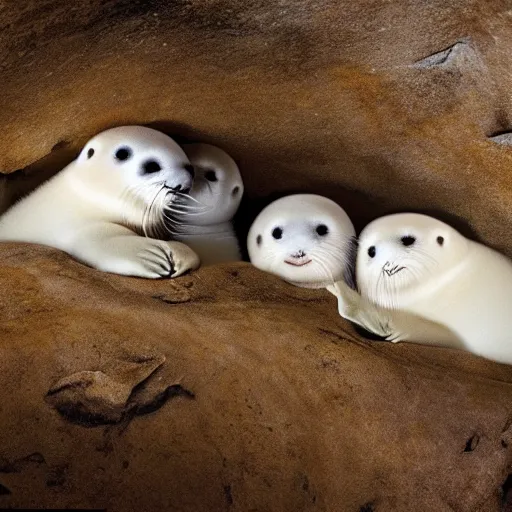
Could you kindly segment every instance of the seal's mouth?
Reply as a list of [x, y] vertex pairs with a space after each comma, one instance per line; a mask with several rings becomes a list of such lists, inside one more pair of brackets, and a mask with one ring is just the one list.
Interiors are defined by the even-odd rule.
[[176, 196], [187, 196], [190, 194], [191, 188], [182, 188], [180, 184], [179, 186], [174, 188], [164, 185], [164, 188], [169, 195]]
[[312, 260], [311, 259], [305, 260], [291, 260], [287, 259], [283, 261], [286, 263], [286, 264], [298, 267], [301, 267], [306, 265], [312, 262]]
[[393, 267], [390, 262], [386, 262], [382, 269], [384, 273], [388, 275], [390, 277], [407, 268], [404, 266], [394, 265]]
[[190, 189], [179, 190], [173, 189], [169, 187], [164, 187], [166, 194], [166, 201], [169, 205], [184, 206], [188, 204], [189, 195]]

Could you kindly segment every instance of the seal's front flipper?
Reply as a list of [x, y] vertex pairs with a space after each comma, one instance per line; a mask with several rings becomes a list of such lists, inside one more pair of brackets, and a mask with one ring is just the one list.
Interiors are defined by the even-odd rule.
[[362, 300], [361, 296], [347, 285], [344, 281], [339, 281], [329, 286], [328, 285], [327, 290], [334, 294], [338, 299], [338, 309], [340, 316], [364, 327], [361, 323], [359, 319]]
[[191, 248], [180, 242], [172, 241], [167, 243], [170, 249], [170, 253], [173, 269], [171, 273], [171, 277], [177, 277], [188, 271], [197, 269], [200, 265], [200, 258]]
[[101, 271], [123, 275], [147, 278], [153, 279], [180, 275], [189, 269], [197, 268], [199, 259], [191, 249], [177, 242], [170, 242], [139, 236], [129, 229], [122, 226], [105, 223], [98, 223], [78, 231], [69, 247], [68, 252], [81, 261]]
[[381, 337], [386, 338], [391, 334], [386, 316], [382, 310], [369, 302], [363, 299], [359, 293], [352, 289], [344, 281], [339, 281], [326, 288], [338, 298], [338, 309], [340, 316], [358, 325], [368, 331]]

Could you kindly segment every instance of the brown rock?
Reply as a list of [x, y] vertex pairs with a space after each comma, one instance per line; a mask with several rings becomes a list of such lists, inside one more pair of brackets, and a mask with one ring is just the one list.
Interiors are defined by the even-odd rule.
[[[175, 280], [152, 281], [105, 274], [83, 266], [58, 251], [30, 245], [1, 244], [0, 286], [5, 290], [0, 299], [2, 354], [0, 439], [8, 440], [0, 449], [0, 484], [10, 492], [0, 492], [0, 507], [93, 507], [114, 510], [324, 510], [328, 511], [499, 510], [500, 489], [507, 476], [511, 452], [512, 369], [461, 352], [403, 344], [396, 345], [365, 341], [337, 315], [334, 297], [326, 292], [295, 288], [244, 263], [209, 268]], [[100, 376], [108, 383], [82, 404], [100, 404], [103, 417], [111, 413], [114, 424], [87, 428], [58, 413], [44, 395], [62, 379], [82, 375]], [[191, 295], [189, 303], [167, 303], [157, 298], [181, 287]], [[144, 415], [116, 415], [123, 407]]]
[[[63, 253], [38, 247], [3, 244], [0, 248], [1, 379], [0, 424], [0, 507], [105, 507], [109, 510], [182, 510], [387, 512], [392, 511], [497, 511], [510, 466], [512, 370], [459, 352], [424, 347], [367, 342], [336, 314], [335, 300], [325, 292], [293, 288], [244, 264], [207, 269], [174, 281], [151, 282], [98, 273], [75, 262]], [[385, 212], [403, 210], [434, 212], [511, 255], [512, 148], [496, 136], [512, 131], [512, 13], [506, 0], [436, 1], [260, 0], [118, 0], [0, 2], [0, 128], [0, 170], [8, 175], [0, 184], [1, 209], [71, 160], [85, 140], [104, 128], [125, 123], [149, 124], [185, 139], [219, 143], [239, 161], [249, 200], [242, 211], [241, 228], [247, 227], [255, 213], [272, 196], [295, 190], [322, 193], [340, 202], [359, 226]], [[115, 424], [87, 428], [68, 421], [44, 397], [57, 382], [72, 376], [89, 377], [93, 401], [84, 388], [66, 399], [90, 412], [96, 406]], [[118, 364], [158, 356], [166, 359], [155, 372], [119, 380]]]
[[109, 366], [105, 371], [81, 371], [61, 379], [51, 387], [47, 394], [47, 401], [67, 419], [82, 425], [91, 426], [120, 422], [123, 418], [133, 408], [128, 403], [136, 388], [149, 378], [165, 361], [165, 356], [136, 356], [127, 361], [117, 361]]

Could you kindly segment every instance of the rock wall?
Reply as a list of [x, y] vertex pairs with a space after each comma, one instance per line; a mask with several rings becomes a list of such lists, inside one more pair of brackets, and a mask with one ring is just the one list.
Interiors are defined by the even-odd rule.
[[[239, 160], [251, 200], [298, 189], [324, 193], [344, 204], [359, 226], [386, 211], [410, 209], [434, 211], [444, 217], [467, 224], [484, 241], [512, 254], [512, 236], [510, 231], [512, 150], [488, 138], [511, 128], [512, 10], [509, 1], [402, 0], [357, 2], [324, 0], [263, 0], [91, 1], [70, 3], [63, 0], [13, 1], [4, 1], [0, 11], [0, 67], [3, 87], [0, 99], [0, 170], [6, 173], [31, 166], [33, 184], [72, 157], [88, 137], [105, 128], [124, 123], [147, 123], [183, 137], [218, 143]], [[13, 186], [14, 196], [26, 187], [23, 181]]]

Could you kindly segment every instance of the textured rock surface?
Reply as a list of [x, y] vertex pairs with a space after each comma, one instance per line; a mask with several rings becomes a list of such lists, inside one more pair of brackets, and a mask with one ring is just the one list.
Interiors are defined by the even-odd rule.
[[[0, 506], [106, 507], [110, 510], [354, 511], [498, 511], [511, 457], [512, 369], [460, 353], [432, 348], [366, 342], [337, 316], [334, 298], [323, 292], [292, 288], [245, 265], [205, 269], [174, 282], [149, 282], [98, 273], [53, 250], [19, 245], [0, 246], [0, 397]], [[511, 254], [512, 147], [493, 137], [512, 129], [512, 7], [508, 1], [402, 0], [353, 2], [326, 0], [151, 0], [26, 1], [0, 0], [0, 172], [10, 173], [0, 188], [0, 204], [7, 204], [69, 161], [87, 138], [105, 128], [125, 123], [146, 123], [181, 137], [220, 144], [238, 160], [251, 204], [258, 208], [270, 195], [296, 190], [323, 193], [340, 202], [359, 226], [386, 211], [410, 209], [436, 212], [448, 219], [465, 221], [480, 239]], [[254, 212], [249, 205], [244, 214], [247, 223]]]
[[512, 254], [512, 231], [508, 228], [512, 209], [512, 149], [488, 140], [488, 136], [512, 129], [512, 9], [509, 1], [403, 0], [357, 2], [325, 0], [181, 0], [175, 1], [93, 0], [70, 3], [64, 0], [4, 0], [0, 5], [0, 67], [3, 87], [0, 99], [0, 171], [9, 172], [37, 162], [35, 172], [58, 165], [70, 158], [86, 139], [101, 129], [122, 123], [152, 123], [170, 133], [220, 144], [238, 159], [252, 199], [290, 190], [309, 190], [325, 193], [343, 203], [359, 225], [385, 211], [400, 209], [430, 209], [466, 220], [483, 240]]
[[[326, 292], [294, 288], [245, 264], [205, 269], [177, 280], [154, 282], [104, 274], [87, 268], [54, 250], [5, 243], [1, 248], [0, 287], [11, 291], [0, 298], [2, 353], [0, 438], [6, 440], [0, 450], [0, 484], [12, 494], [0, 495], [0, 506], [105, 507], [109, 510], [369, 511], [499, 511], [499, 489], [505, 480], [512, 449], [510, 418], [512, 369], [450, 350], [362, 341], [336, 313], [335, 299]], [[139, 381], [148, 360], [163, 363], [134, 393], [155, 400], [153, 412], [87, 427], [61, 416], [44, 395], [62, 379], [83, 372], [104, 372], [119, 384], [96, 392], [97, 405], [117, 411], [120, 384]], [[177, 384], [186, 392], [165, 400], [157, 398], [164, 389]], [[191, 301], [167, 302], [174, 294], [179, 300], [186, 294]]]

